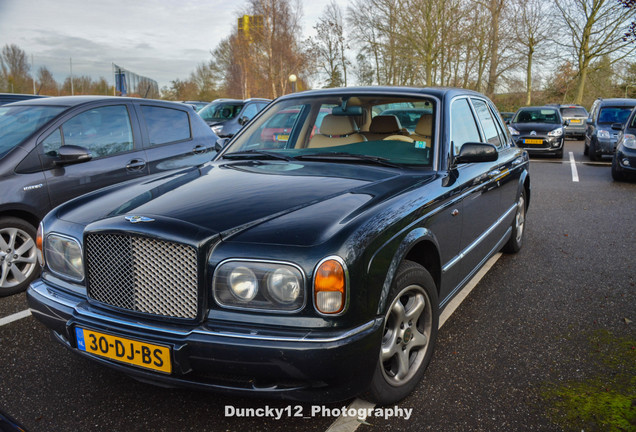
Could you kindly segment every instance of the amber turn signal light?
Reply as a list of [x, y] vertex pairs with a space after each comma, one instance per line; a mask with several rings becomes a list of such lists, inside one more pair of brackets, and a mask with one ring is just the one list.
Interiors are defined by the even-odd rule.
[[346, 303], [346, 281], [344, 268], [341, 263], [334, 259], [327, 259], [320, 264], [315, 273], [314, 284], [314, 299], [316, 308], [320, 313], [327, 314], [337, 314], [343, 311]]

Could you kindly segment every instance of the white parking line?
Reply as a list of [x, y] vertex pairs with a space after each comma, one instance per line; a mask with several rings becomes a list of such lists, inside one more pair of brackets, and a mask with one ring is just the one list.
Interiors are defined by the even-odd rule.
[[[453, 299], [446, 307], [440, 316], [439, 321], [439, 329], [443, 326], [448, 319], [496, 262], [501, 257], [502, 253], [497, 253], [487, 261], [485, 265], [480, 270], [462, 290]], [[331, 425], [326, 432], [354, 432], [367, 418], [359, 419], [355, 417], [348, 417], [339, 416]], [[350, 404], [348, 409], [356, 410], [360, 408], [373, 409], [375, 405], [367, 401], [360, 399], [356, 399]]]
[[572, 175], [572, 181], [575, 182], [579, 182], [579, 178], [578, 173], [576, 166], [576, 161], [575, 161], [573, 152], [569, 152], [569, 158], [571, 167]]
[[0, 319], [0, 327], [21, 319], [31, 316], [31, 311], [27, 309]]

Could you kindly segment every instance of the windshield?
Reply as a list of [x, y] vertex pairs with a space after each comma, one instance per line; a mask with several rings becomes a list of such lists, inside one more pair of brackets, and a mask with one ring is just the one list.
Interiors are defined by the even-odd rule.
[[[348, 95], [316, 96], [279, 101], [270, 105], [261, 116], [238, 136], [221, 157], [226, 159], [267, 158], [291, 160], [311, 160], [335, 163], [357, 163], [380, 164], [388, 166], [404, 165], [415, 166], [431, 166], [435, 133], [433, 129], [435, 106], [433, 99], [405, 97], [390, 95]], [[409, 129], [400, 123], [400, 117], [408, 118]]]
[[625, 124], [633, 108], [628, 106], [623, 106], [621, 107], [605, 107], [601, 108], [598, 118], [598, 123], [605, 123], [609, 124], [616, 123], [620, 123]]
[[243, 107], [243, 102], [213, 102], [197, 112], [206, 121], [225, 121], [233, 118], [237, 116]]
[[524, 109], [519, 111], [516, 115], [512, 123], [535, 123], [558, 124], [560, 123], [559, 115], [555, 109], [547, 109], [543, 108], [541, 109]]
[[588, 115], [587, 111], [583, 108], [575, 107], [571, 107], [573, 108], [563, 108], [561, 109], [561, 113], [563, 117], [587, 117]]
[[9, 151], [20, 144], [47, 122], [66, 109], [63, 107], [39, 106], [4, 106], [0, 108], [0, 158], [7, 154]]

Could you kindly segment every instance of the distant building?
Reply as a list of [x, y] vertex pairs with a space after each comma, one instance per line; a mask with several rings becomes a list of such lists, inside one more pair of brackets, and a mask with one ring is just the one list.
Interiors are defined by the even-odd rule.
[[254, 33], [263, 29], [263, 23], [264, 23], [262, 15], [257, 15], [253, 16], [249, 15], [244, 15], [238, 19], [238, 33], [240, 37], [251, 42], [253, 38]]

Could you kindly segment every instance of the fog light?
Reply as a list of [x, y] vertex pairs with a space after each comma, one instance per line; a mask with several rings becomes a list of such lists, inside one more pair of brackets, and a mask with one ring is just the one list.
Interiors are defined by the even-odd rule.
[[630, 166], [630, 162], [628, 158], [624, 158], [622, 161], [622, 164], [625, 166]]

